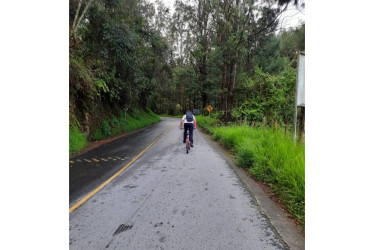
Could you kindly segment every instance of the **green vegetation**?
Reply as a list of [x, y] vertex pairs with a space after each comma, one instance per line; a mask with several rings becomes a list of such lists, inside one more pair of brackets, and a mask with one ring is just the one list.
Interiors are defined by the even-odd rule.
[[120, 134], [124, 132], [130, 132], [144, 127], [155, 123], [160, 121], [160, 118], [152, 112], [150, 110], [149, 113], [137, 111], [129, 115], [128, 113], [125, 118], [125, 112], [120, 112], [120, 117], [115, 117], [115, 116], [110, 119], [105, 120], [102, 122], [100, 127], [94, 130], [91, 136], [91, 140], [100, 140], [109, 137], [115, 136]]
[[216, 118], [205, 116], [197, 116], [196, 118], [198, 125], [205, 129], [206, 130], [211, 133], [213, 133], [213, 131], [217, 126], [217, 122]]
[[242, 82], [238, 87], [238, 92], [236, 96], [238, 103], [235, 108], [233, 108], [230, 115], [236, 120], [242, 120], [251, 123], [260, 123], [264, 121], [269, 125], [273, 125], [274, 122], [280, 125], [291, 123], [289, 122], [293, 120], [294, 104], [295, 92], [296, 72], [294, 68], [287, 66], [283, 71], [276, 75], [272, 75], [264, 72], [261, 68], [255, 67], [253, 76]]
[[206, 107], [211, 104], [220, 113], [218, 118], [225, 123], [247, 122], [285, 125], [292, 124], [296, 74], [296, 52], [305, 48], [305, 24], [290, 30], [283, 30], [278, 34], [280, 13], [285, 9], [285, 5], [292, 4], [290, 0], [282, 0], [260, 4], [258, 0], [250, 1], [217, 1], [205, 0], [175, 1], [173, 14], [163, 2], [157, 0], [154, 4], [147, 0], [123, 0], [75, 1], [69, 0], [69, 25], [70, 29], [69, 58], [69, 105], [71, 117], [75, 117], [83, 125], [78, 128], [90, 138], [100, 138], [118, 133], [124, 128], [123, 122], [110, 120], [124, 110], [129, 113], [149, 109], [158, 114], [178, 115], [189, 109], [197, 108], [206, 114]]
[[[167, 40], [157, 28], [149, 24], [155, 15], [151, 13], [154, 6], [146, 1], [124, 0], [74, 1], [70, 0], [69, 5], [69, 25], [70, 29], [69, 58], [69, 103], [70, 127], [76, 127], [90, 140], [97, 140], [119, 134], [124, 131], [131, 131], [156, 122], [159, 118], [154, 116], [151, 110], [160, 112], [160, 93], [169, 93], [172, 97], [172, 73], [170, 61], [171, 55]], [[148, 110], [147, 114], [138, 110]], [[124, 110], [128, 114], [125, 119]], [[159, 13], [160, 18], [163, 13]]]
[[[289, 103], [293, 102], [296, 59], [296, 51], [305, 49], [305, 25], [289, 30], [283, 30], [277, 35], [275, 31], [279, 28], [279, 17], [286, 5], [297, 4], [297, 1], [281, 0], [265, 3], [258, 1], [217, 1], [205, 0], [175, 1], [173, 14], [162, 1], [151, 2], [147, 0], [121, 0], [77, 1], [69, 0], [70, 54], [70, 83], [69, 87], [70, 99], [70, 110], [82, 124], [88, 125], [84, 132], [95, 131], [87, 128], [103, 123], [101, 116], [116, 115], [124, 108], [130, 113], [136, 109], [151, 109], [158, 114], [177, 115], [187, 109], [199, 108], [203, 113], [208, 105], [212, 105], [215, 111], [220, 110], [225, 122], [233, 122], [239, 119], [262, 120], [265, 116], [268, 122], [292, 123], [292, 116], [289, 118]], [[258, 106], [257, 101], [262, 98], [267, 98], [266, 106]]]
[[[300, 27], [292, 29], [285, 31], [280, 34], [280, 47], [282, 56], [287, 57], [292, 60], [295, 58], [295, 52], [298, 51], [304, 51], [305, 49], [305, 24], [302, 24]], [[294, 60], [295, 65], [296, 64], [296, 60]]]
[[[125, 115], [125, 114], [122, 110], [118, 117], [114, 116], [110, 119], [103, 120], [98, 128], [95, 129], [89, 138], [90, 141], [95, 141], [119, 135], [125, 132], [130, 132], [147, 126], [156, 123], [160, 121], [160, 118], [150, 110], [147, 112], [137, 110], [130, 114]], [[80, 132], [77, 127], [73, 127], [75, 128], [70, 128], [69, 135], [69, 152], [70, 154], [78, 151], [82, 149], [87, 145], [87, 141], [83, 133]]]
[[291, 214], [295, 216], [302, 226], [304, 226], [305, 220], [305, 146], [304, 142], [300, 142], [296, 143], [292, 140], [291, 135], [284, 135], [284, 130], [276, 130], [269, 128], [253, 128], [249, 126], [239, 126], [235, 125], [229, 126], [217, 126], [215, 118], [203, 117], [197, 117], [198, 124], [213, 134], [213, 139], [220, 142], [225, 148], [232, 151], [236, 156], [237, 163], [241, 166], [248, 168], [252, 176], [258, 180], [266, 182], [283, 202], [285, 206]]
[[69, 154], [79, 151], [84, 148], [87, 145], [87, 141], [83, 133], [80, 132], [77, 127], [74, 127], [69, 129]]

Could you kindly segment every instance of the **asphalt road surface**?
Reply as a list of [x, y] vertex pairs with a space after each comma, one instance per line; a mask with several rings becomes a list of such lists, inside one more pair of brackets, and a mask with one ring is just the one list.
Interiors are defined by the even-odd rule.
[[[179, 119], [169, 118], [162, 118], [162, 122], [158, 123], [138, 132], [108, 143], [70, 160], [70, 208], [76, 203], [122, 168], [143, 151], [142, 155], [120, 174], [84, 203], [70, 213], [69, 239], [70, 249], [236, 249], [283, 249], [287, 248], [260, 209], [231, 167], [198, 130], [194, 130], [194, 146], [188, 155], [182, 142], [182, 132], [179, 128]], [[143, 150], [157, 138], [160, 138], [147, 150]]]

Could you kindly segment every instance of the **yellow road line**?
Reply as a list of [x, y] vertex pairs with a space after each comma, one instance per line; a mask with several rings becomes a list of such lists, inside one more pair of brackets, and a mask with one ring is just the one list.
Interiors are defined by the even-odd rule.
[[69, 209], [69, 214], [83, 204], [94, 195], [103, 188], [114, 179], [121, 173], [125, 170], [143, 154], [157, 141], [166, 133], [171, 129], [173, 125], [170, 125], [168, 129], [166, 130], [160, 135], [148, 146], [140, 153], [135, 157], [127, 164], [121, 169], [117, 172], [111, 177], [83, 198], [80, 200], [74, 205]]
[[100, 161], [94, 158], [92, 158], [93, 161], [98, 162]]

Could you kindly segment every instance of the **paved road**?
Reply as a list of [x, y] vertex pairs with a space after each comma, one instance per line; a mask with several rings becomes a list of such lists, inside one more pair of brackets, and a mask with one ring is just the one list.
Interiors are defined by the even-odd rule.
[[[163, 121], [144, 130], [95, 149], [91, 152], [74, 158], [70, 168], [70, 179], [75, 172], [79, 176], [70, 182], [70, 206], [123, 166], [133, 157], [139, 153], [164, 131], [170, 128], [155, 144], [122, 173], [82, 205], [70, 213], [70, 249], [285, 249], [286, 247], [280, 240], [278, 235], [265, 217], [261, 213], [251, 195], [243, 185], [233, 170], [197, 129], [194, 133], [195, 142], [190, 154], [186, 154], [180, 131], [178, 127], [179, 119], [163, 118]], [[83, 168], [91, 172], [83, 176]], [[107, 158], [119, 157], [116, 161]]]

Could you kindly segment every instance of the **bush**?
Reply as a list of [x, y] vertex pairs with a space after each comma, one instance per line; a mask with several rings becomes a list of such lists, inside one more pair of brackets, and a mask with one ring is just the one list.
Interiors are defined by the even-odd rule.
[[70, 154], [74, 153], [82, 149], [87, 145], [87, 141], [83, 133], [80, 132], [77, 127], [71, 127], [73, 128], [69, 128], [69, 154]]
[[94, 141], [97, 141], [105, 138], [106, 137], [102, 134], [101, 129], [95, 129], [92, 134], [91, 133], [90, 139]]
[[101, 130], [103, 135], [106, 136], [110, 136], [111, 134], [111, 128], [108, 121], [104, 120], [102, 123]]
[[240, 145], [237, 155], [237, 161], [238, 165], [248, 168], [250, 168], [253, 166], [254, 162], [254, 151], [251, 147], [252, 145], [248, 143], [244, 143]]

